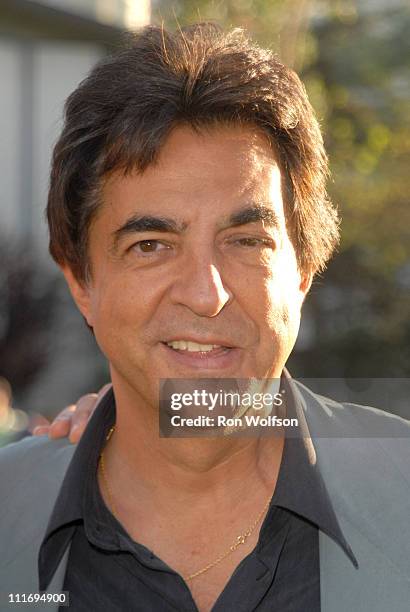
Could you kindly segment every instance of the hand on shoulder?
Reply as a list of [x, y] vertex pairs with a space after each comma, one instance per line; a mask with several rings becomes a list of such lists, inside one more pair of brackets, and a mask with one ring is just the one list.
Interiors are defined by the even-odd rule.
[[54, 419], [51, 423], [36, 427], [33, 432], [34, 436], [48, 435], [50, 439], [55, 439], [67, 437], [71, 443], [76, 444], [81, 437], [88, 422], [98, 403], [111, 387], [110, 383], [103, 386], [98, 393], [93, 393], [87, 394], [79, 398], [76, 403], [65, 407]]

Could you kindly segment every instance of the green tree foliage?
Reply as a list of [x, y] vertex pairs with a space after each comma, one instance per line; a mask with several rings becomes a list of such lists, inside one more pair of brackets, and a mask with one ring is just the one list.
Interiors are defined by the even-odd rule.
[[[381, 376], [410, 376], [410, 211], [409, 204], [410, 178], [409, 172], [410, 128], [408, 103], [410, 90], [410, 48], [408, 34], [410, 14], [404, 4], [392, 3], [378, 4], [378, 10], [369, 10], [369, 2], [326, 2], [321, 18], [313, 22], [311, 30], [316, 42], [316, 59], [304, 69], [303, 76], [313, 103], [321, 117], [330, 158], [333, 179], [329, 187], [333, 199], [339, 206], [343, 222], [340, 254], [329, 267], [323, 287], [318, 282], [307, 305], [316, 330], [317, 343], [308, 351], [311, 371], [316, 375]], [[299, 355], [300, 368], [304, 354]]]

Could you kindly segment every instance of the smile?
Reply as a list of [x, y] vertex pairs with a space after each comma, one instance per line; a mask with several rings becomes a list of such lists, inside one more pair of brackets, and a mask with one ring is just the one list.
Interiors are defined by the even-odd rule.
[[187, 340], [176, 340], [174, 341], [166, 342], [167, 346], [175, 350], [181, 351], [196, 352], [210, 352], [216, 349], [228, 348], [221, 345], [215, 344], [203, 344]]
[[166, 352], [165, 353], [166, 358], [171, 367], [180, 367], [202, 371], [207, 370], [222, 373], [237, 367], [239, 362], [240, 352], [236, 347], [227, 346], [220, 341], [218, 343], [215, 338], [208, 342], [198, 342], [186, 339], [175, 339], [177, 340], [164, 341], [161, 343]]

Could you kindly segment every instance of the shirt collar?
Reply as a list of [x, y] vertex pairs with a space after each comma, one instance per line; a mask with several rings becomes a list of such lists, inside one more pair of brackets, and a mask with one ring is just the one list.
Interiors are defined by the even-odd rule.
[[[304, 413], [299, 401], [297, 391], [288, 372], [284, 370], [281, 382], [281, 389], [285, 392], [287, 413], [288, 418], [296, 416], [299, 422], [296, 433], [286, 436], [282, 460], [274, 495], [270, 504], [285, 508], [315, 524], [319, 529], [339, 544], [354, 565], [358, 567], [357, 561], [342, 532], [318, 466], [315, 460], [315, 453]], [[67, 471], [51, 515], [47, 529], [39, 551], [39, 566], [40, 590], [45, 590], [50, 582], [74, 533], [76, 525], [84, 519], [85, 514], [84, 509], [85, 501], [95, 482], [100, 454], [105, 442], [108, 431], [115, 422], [115, 403], [112, 387], [104, 396], [94, 413], [76, 449]]]

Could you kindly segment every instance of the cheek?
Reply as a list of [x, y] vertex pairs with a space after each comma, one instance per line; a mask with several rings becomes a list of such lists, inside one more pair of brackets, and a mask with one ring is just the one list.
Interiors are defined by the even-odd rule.
[[301, 294], [299, 290], [299, 276], [289, 273], [289, 275], [278, 273], [267, 278], [264, 287], [264, 294], [259, 303], [264, 304], [263, 313], [267, 326], [273, 336], [291, 341], [296, 339], [300, 324], [301, 302]]
[[92, 324], [96, 340], [101, 350], [108, 356], [116, 346], [120, 345], [124, 338], [124, 334], [121, 333], [125, 326], [129, 326], [133, 315], [138, 320], [136, 304], [136, 300], [126, 287], [122, 284], [118, 283], [101, 282], [93, 294], [91, 302]]
[[123, 270], [109, 269], [105, 275], [100, 275], [96, 283], [91, 302], [92, 311], [96, 319], [102, 322], [110, 320], [110, 324], [115, 326], [131, 319], [138, 321], [144, 311], [147, 309], [150, 298], [145, 289], [146, 285], [140, 282], [135, 274], [124, 274]]
[[114, 273], [104, 278], [100, 278], [92, 296], [91, 307], [94, 331], [97, 342], [103, 352], [108, 355], [121, 349], [133, 353], [140, 352], [146, 344], [150, 342], [150, 323], [154, 317], [157, 309], [161, 293], [154, 283], [143, 281], [135, 274]]

